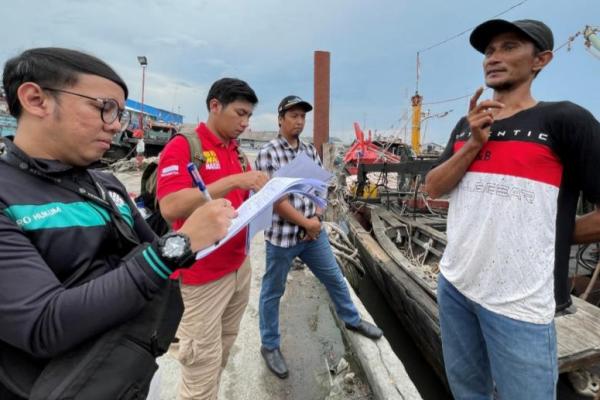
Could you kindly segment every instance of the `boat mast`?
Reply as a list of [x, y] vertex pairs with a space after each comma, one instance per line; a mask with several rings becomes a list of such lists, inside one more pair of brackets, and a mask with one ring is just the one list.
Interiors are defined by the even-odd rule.
[[414, 152], [419, 156], [421, 152], [421, 131], [421, 116], [422, 96], [419, 95], [417, 90], [414, 96], [411, 97], [412, 105], [412, 128], [411, 145]]

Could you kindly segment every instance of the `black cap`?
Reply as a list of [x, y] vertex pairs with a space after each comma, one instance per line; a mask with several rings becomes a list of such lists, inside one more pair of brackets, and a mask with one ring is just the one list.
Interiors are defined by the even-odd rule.
[[282, 99], [278, 107], [278, 113], [281, 114], [293, 107], [300, 106], [304, 111], [308, 112], [312, 110], [313, 108], [311, 104], [303, 100], [299, 96], [293, 95], [289, 95]]
[[534, 20], [519, 20], [511, 22], [499, 19], [493, 19], [485, 22], [476, 27], [470, 35], [470, 42], [472, 46], [480, 52], [484, 53], [486, 48], [493, 37], [499, 34], [507, 32], [516, 32], [524, 35], [532, 41], [540, 50], [544, 51], [553, 49], [554, 43], [552, 32], [548, 26], [540, 21]]

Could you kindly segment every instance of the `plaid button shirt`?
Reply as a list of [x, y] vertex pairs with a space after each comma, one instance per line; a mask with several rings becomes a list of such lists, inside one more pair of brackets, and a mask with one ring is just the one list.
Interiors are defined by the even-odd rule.
[[[297, 149], [292, 148], [285, 138], [280, 135], [261, 148], [255, 163], [256, 169], [266, 172], [271, 178], [275, 171], [292, 161], [299, 153], [304, 151], [311, 158], [320, 166], [322, 165], [321, 161], [315, 148], [312, 144], [306, 144], [300, 141]], [[274, 245], [287, 248], [295, 245], [300, 241], [301, 237], [305, 232], [303, 228], [284, 219], [274, 212], [272, 220], [272, 226], [265, 230], [265, 239]], [[308, 197], [297, 194], [290, 194], [288, 198], [293, 207], [307, 218], [312, 217], [316, 215], [316, 206]]]

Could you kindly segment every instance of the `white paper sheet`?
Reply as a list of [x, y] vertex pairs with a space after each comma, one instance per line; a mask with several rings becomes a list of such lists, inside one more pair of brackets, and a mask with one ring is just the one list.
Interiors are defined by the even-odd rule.
[[334, 175], [321, 167], [305, 152], [300, 152], [292, 161], [275, 171], [273, 175], [275, 177], [305, 178], [308, 179], [316, 179], [327, 183]]
[[249, 239], [251, 239], [255, 234], [271, 225], [273, 209], [273, 203], [289, 193], [299, 193], [309, 197], [319, 205], [325, 205], [326, 201], [322, 196], [326, 195], [327, 191], [326, 184], [319, 180], [311, 179], [276, 177], [269, 180], [266, 185], [247, 200], [237, 209], [238, 217], [234, 218], [226, 236], [216, 244], [202, 250], [196, 254], [196, 259], [200, 259], [211, 253], [234, 236], [245, 227], [249, 225]]

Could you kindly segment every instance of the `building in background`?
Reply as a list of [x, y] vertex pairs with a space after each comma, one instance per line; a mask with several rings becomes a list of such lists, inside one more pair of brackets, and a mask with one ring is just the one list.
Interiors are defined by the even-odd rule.
[[0, 86], [0, 136], [12, 136], [15, 134], [17, 125], [16, 119], [11, 116], [8, 111], [8, 106], [5, 95], [4, 90]]
[[[114, 136], [110, 150], [105, 155], [105, 159], [114, 160], [135, 156], [135, 149], [138, 142], [139, 138], [143, 137], [145, 152], [145, 156], [156, 156], [170, 139], [174, 135], [179, 132], [183, 125], [183, 115], [155, 107], [144, 103], [142, 107], [141, 103], [131, 99], [127, 99], [125, 107], [131, 114], [131, 121], [128, 127], [125, 131]], [[139, 117], [143, 112], [143, 118]]]
[[259, 149], [265, 144], [277, 137], [278, 133], [277, 131], [253, 131], [250, 129], [246, 129], [237, 139], [238, 143], [245, 148], [255, 149]]
[[165, 110], [145, 104], [142, 105], [141, 103], [131, 99], [127, 99], [125, 105], [127, 110], [129, 110], [132, 115], [132, 121], [129, 128], [130, 130], [139, 129], [140, 114], [143, 107], [144, 123], [157, 122], [174, 125], [180, 127], [183, 123], [183, 115]]

